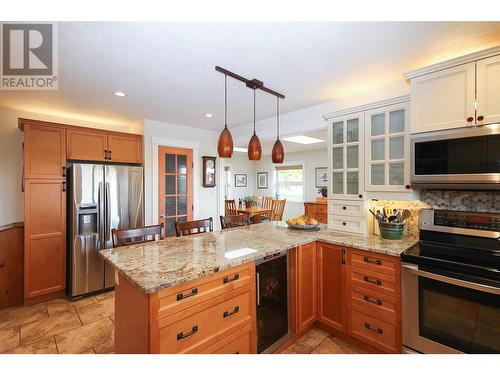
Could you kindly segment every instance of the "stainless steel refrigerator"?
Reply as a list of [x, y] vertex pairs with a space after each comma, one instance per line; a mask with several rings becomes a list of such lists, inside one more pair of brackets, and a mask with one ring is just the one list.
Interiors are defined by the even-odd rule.
[[144, 217], [143, 202], [143, 167], [137, 166], [74, 163], [69, 169], [68, 177], [69, 197], [68, 212], [69, 216], [68, 227], [69, 254], [68, 258], [69, 282], [69, 293], [72, 298], [109, 288], [114, 286], [114, 270], [98, 254], [99, 250], [112, 247], [111, 230], [115, 228], [131, 228], [143, 226]]

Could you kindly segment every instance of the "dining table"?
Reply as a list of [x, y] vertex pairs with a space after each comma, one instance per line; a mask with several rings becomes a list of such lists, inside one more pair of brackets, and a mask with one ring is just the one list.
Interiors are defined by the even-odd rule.
[[251, 206], [241, 209], [237, 210], [238, 214], [247, 214], [251, 220], [252, 223], [259, 223], [261, 222], [263, 217], [265, 217], [271, 219], [272, 210], [267, 208], [259, 207], [255, 206]]

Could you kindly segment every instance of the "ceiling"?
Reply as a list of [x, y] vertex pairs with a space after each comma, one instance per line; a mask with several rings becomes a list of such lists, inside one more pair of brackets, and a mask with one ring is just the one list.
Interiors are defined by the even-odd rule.
[[[294, 142], [290, 142], [283, 139], [281, 139], [285, 152], [285, 154], [296, 152], [319, 150], [324, 150], [326, 155], [327, 145], [326, 141], [327, 139], [327, 128], [318, 131], [308, 132], [302, 132], [299, 134], [286, 135], [286, 137], [298, 135], [303, 135], [323, 140], [325, 142], [310, 144], [299, 144]], [[275, 138], [273, 139], [261, 140], [261, 144], [263, 155], [270, 155], [272, 151], [273, 146], [275, 142]], [[240, 147], [247, 148], [247, 144], [238, 144], [235, 146]]]
[[[145, 118], [205, 129], [220, 129], [223, 122], [223, 76], [213, 70], [216, 64], [247, 77], [260, 79], [269, 87], [285, 94], [281, 112], [288, 112], [383, 86], [403, 79], [402, 74], [406, 71], [460, 55], [500, 44], [500, 22], [419, 22], [243, 23], [109, 23], [59, 22], [59, 91], [0, 91], [0, 106], [25, 111], [126, 124], [138, 123]], [[238, 126], [252, 121], [252, 92], [239, 81], [228, 80], [229, 127]], [[257, 120], [275, 115], [275, 98], [263, 92], [257, 91]], [[116, 90], [124, 91], [128, 96], [120, 99], [112, 94]], [[205, 113], [213, 113], [213, 118], [206, 118]]]

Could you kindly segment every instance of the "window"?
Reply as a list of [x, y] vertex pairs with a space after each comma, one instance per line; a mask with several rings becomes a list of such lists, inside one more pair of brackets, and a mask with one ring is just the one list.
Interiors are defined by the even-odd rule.
[[276, 192], [280, 199], [285, 199], [288, 201], [293, 201], [300, 202], [304, 201], [304, 184], [303, 165], [291, 165], [289, 166], [282, 166], [276, 167]]

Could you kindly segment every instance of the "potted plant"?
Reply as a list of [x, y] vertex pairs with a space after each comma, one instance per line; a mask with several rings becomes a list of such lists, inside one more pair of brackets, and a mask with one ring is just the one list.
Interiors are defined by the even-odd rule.
[[243, 198], [243, 202], [244, 201], [246, 207], [249, 208], [253, 206], [256, 206], [257, 204], [256, 200], [252, 197], [251, 196], [247, 196]]
[[328, 187], [324, 186], [318, 189], [318, 193], [322, 193], [320, 194], [324, 197], [327, 197], [327, 188]]

